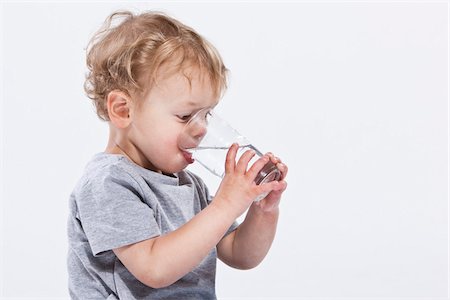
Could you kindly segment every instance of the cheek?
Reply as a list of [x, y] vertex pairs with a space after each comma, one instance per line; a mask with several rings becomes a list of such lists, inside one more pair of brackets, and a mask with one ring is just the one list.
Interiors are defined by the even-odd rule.
[[157, 132], [157, 137], [155, 141], [155, 144], [161, 148], [165, 148], [162, 150], [170, 151], [171, 153], [174, 149], [178, 149], [178, 139], [180, 131], [177, 127], [174, 126], [170, 127], [160, 128]]
[[159, 139], [154, 142], [153, 146], [156, 150], [152, 155], [153, 159], [153, 163], [159, 167], [162, 171], [169, 173], [175, 173], [180, 171], [186, 167], [186, 162], [184, 157], [178, 145], [178, 139], [179, 131], [173, 130], [169, 132], [159, 133]]

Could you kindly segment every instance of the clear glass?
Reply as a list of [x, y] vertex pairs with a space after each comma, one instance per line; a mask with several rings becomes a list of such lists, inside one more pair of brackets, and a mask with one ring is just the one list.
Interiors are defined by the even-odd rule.
[[[225, 161], [228, 150], [233, 143], [237, 143], [239, 146], [236, 159], [238, 160], [243, 153], [250, 149], [254, 150], [256, 154], [249, 164], [249, 168], [259, 158], [263, 155], [248, 139], [239, 133], [224, 120], [213, 111], [209, 109], [204, 109], [197, 112], [186, 124], [178, 139], [178, 144], [181, 149], [191, 154], [193, 159], [202, 165], [212, 173], [222, 178], [225, 172]], [[256, 184], [266, 183], [275, 180], [279, 180], [281, 174], [276, 165], [269, 161], [261, 170], [255, 179]], [[256, 202], [262, 199], [268, 194], [257, 196]]]

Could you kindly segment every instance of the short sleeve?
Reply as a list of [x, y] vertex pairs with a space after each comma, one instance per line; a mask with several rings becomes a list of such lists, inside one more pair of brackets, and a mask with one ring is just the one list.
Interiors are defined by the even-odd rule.
[[102, 252], [155, 237], [161, 234], [160, 229], [156, 221], [153, 209], [143, 202], [140, 192], [140, 188], [136, 181], [129, 174], [115, 166], [107, 167], [107, 171], [98, 173], [87, 181], [76, 198], [79, 219], [86, 235], [93, 253], [96, 256], [100, 255]]

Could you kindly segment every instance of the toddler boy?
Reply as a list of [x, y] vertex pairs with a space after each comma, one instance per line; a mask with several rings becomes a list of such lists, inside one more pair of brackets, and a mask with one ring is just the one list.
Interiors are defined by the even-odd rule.
[[[236, 161], [237, 144], [230, 147], [227, 155], [225, 175], [215, 196], [211, 197], [206, 186], [199, 177], [185, 169], [192, 161], [191, 157], [177, 146], [177, 139], [186, 122], [199, 110], [216, 106], [226, 87], [226, 69], [216, 49], [192, 29], [176, 20], [161, 13], [146, 12], [136, 15], [129, 12], [117, 12], [108, 17], [103, 28], [92, 38], [87, 55], [88, 74], [84, 88], [94, 103], [99, 117], [109, 124], [109, 140], [104, 152], [96, 154], [88, 164], [83, 175], [70, 197], [70, 213], [68, 223], [69, 250], [68, 255], [69, 291], [72, 299], [215, 299], [215, 274], [217, 257], [230, 266], [240, 269], [253, 268], [261, 262], [267, 253], [274, 238], [279, 211], [278, 205], [286, 184], [287, 167], [271, 154], [266, 154], [249, 167], [249, 163], [255, 152], [247, 151]], [[280, 180], [258, 185], [254, 183], [255, 176], [269, 160], [273, 161], [283, 174]], [[238, 226], [235, 220], [248, 209], [247, 218]], [[259, 202], [252, 202], [259, 194], [270, 192], [267, 197]]]

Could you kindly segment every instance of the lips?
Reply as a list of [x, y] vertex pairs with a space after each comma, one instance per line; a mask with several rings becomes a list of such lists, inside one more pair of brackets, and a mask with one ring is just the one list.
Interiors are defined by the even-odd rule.
[[194, 161], [193, 157], [192, 159], [192, 154], [188, 152], [184, 151], [182, 151], [183, 156], [185, 159], [187, 163], [192, 164]]

